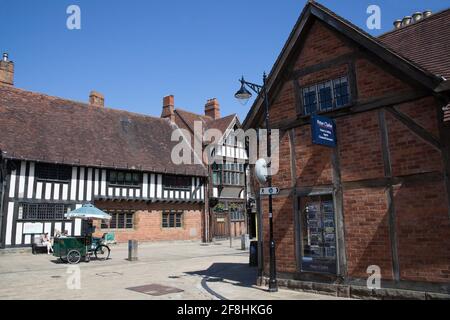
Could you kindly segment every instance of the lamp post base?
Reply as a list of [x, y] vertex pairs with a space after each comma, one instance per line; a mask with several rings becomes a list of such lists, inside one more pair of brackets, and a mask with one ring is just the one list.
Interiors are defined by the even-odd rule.
[[273, 293], [279, 292], [278, 291], [278, 287], [277, 282], [275, 279], [272, 283], [272, 281], [269, 282], [269, 287], [268, 292]]

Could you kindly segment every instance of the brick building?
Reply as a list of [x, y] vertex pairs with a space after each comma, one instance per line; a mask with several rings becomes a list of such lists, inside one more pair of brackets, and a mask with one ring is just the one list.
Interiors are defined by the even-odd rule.
[[[450, 129], [448, 124], [450, 94], [450, 58], [448, 50], [450, 44], [450, 9], [429, 16], [417, 14], [414, 21], [408, 20], [392, 31], [375, 38], [316, 2], [309, 1], [303, 11], [269, 76], [270, 120], [272, 128], [280, 129], [280, 171], [273, 178], [273, 185], [281, 188], [281, 194], [274, 198], [274, 235], [276, 243], [277, 270], [280, 283], [294, 287], [354, 296], [408, 295], [412, 289], [416, 297], [429, 298], [439, 293], [450, 294], [450, 202], [449, 161]], [[312, 144], [311, 117], [315, 113], [335, 120], [338, 147], [333, 148]], [[268, 222], [267, 199], [261, 198], [263, 213], [261, 235], [263, 239], [260, 263], [261, 272], [268, 276]], [[247, 128], [264, 127], [262, 99], [257, 98], [243, 125]], [[366, 288], [369, 266], [379, 266], [381, 273], [383, 290], [371, 291]]]
[[207, 190], [208, 197], [207, 231], [209, 239], [217, 239], [230, 237], [238, 237], [246, 233], [248, 229], [256, 237], [256, 213], [251, 210], [247, 210], [250, 193], [247, 187], [248, 167], [248, 158], [245, 145], [237, 140], [234, 134], [236, 130], [242, 128], [236, 113], [222, 118], [218, 99], [210, 99], [205, 103], [204, 114], [198, 114], [174, 107], [174, 96], [168, 96], [165, 101], [165, 110], [163, 116], [173, 118], [178, 127], [185, 129], [190, 134], [193, 150], [195, 141], [201, 146], [200, 151], [205, 153], [208, 142], [203, 140], [203, 136], [206, 131], [213, 129], [220, 133], [220, 137], [211, 153], [215, 163], [209, 165], [204, 155], [200, 155], [208, 169], [209, 184]]
[[200, 240], [205, 237], [205, 185], [208, 170], [202, 165], [174, 165], [171, 159], [171, 152], [175, 142], [171, 141], [172, 132], [179, 127], [171, 119], [151, 117], [105, 107], [103, 96], [95, 91], [91, 93], [89, 103], [76, 102], [18, 89], [13, 86], [14, 65], [6, 55], [0, 63], [0, 248], [30, 246], [35, 236], [45, 232], [54, 235], [56, 231], [67, 231], [69, 235], [80, 235], [83, 227], [81, 220], [65, 220], [63, 214], [88, 202], [110, 213], [113, 218], [110, 223], [97, 223], [98, 234], [113, 232], [117, 241], [121, 242], [131, 239], [142, 241], [173, 240]]

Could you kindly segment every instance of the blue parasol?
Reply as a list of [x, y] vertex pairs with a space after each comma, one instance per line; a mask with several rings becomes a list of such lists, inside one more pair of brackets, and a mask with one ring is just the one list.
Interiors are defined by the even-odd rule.
[[102, 211], [91, 204], [85, 204], [80, 208], [65, 214], [65, 218], [69, 219], [73, 219], [78, 218], [89, 220], [111, 220], [112, 217], [108, 214]]

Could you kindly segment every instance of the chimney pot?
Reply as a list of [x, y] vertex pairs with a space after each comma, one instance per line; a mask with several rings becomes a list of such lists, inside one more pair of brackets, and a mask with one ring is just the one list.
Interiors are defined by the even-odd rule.
[[412, 18], [411, 16], [405, 16], [402, 21], [402, 26], [407, 26], [411, 24]]
[[430, 17], [432, 15], [432, 11], [431, 10], [427, 10], [423, 12], [423, 17], [426, 18]]
[[89, 99], [90, 105], [98, 107], [104, 107], [104, 99], [105, 101], [103, 94], [100, 93], [95, 91], [91, 91], [89, 97]]
[[398, 29], [402, 27], [402, 20], [398, 19], [394, 21], [394, 25], [395, 29]]
[[0, 61], [0, 85], [4, 85], [13, 86], [14, 84], [14, 63], [11, 61], [9, 59], [8, 53], [3, 53], [3, 57]]
[[412, 18], [414, 22], [418, 22], [418, 21], [422, 20], [423, 16], [422, 12], [415, 12], [412, 16]]
[[205, 115], [210, 117], [214, 119], [218, 119], [221, 117], [220, 112], [220, 106], [218, 100], [215, 98], [211, 99], [208, 99], [206, 104], [205, 107]]
[[169, 119], [171, 123], [175, 123], [175, 119], [174, 106], [175, 106], [174, 101], [174, 96], [172, 95], [170, 95], [163, 98], [163, 108], [161, 118], [168, 119]]

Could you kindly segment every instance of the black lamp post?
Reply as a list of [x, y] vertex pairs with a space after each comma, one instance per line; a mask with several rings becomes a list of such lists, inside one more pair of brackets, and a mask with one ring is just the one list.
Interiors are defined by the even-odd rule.
[[[245, 81], [244, 77], [240, 80], [241, 84], [241, 88], [235, 95], [236, 98], [246, 104], [252, 96], [251, 92], [247, 88], [247, 87], [259, 95], [264, 94], [265, 112], [266, 115], [265, 120], [267, 132], [267, 153], [269, 160], [271, 157], [271, 133], [269, 117], [269, 102], [267, 90], [267, 77], [265, 72], [263, 78], [263, 86]], [[269, 292], [278, 292], [278, 287], [276, 277], [276, 268], [275, 245], [273, 234], [273, 201], [271, 193], [269, 196], [269, 226], [270, 248], [270, 269]], [[272, 188], [272, 178], [270, 173], [267, 178], [268, 187]]]

